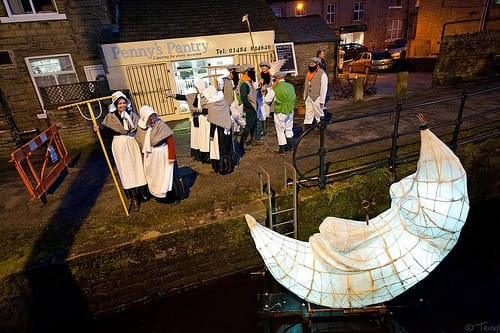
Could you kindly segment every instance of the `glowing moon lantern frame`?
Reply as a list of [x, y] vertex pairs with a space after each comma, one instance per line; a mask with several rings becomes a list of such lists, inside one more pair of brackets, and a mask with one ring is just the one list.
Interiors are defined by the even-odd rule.
[[364, 221], [357, 221], [333, 217], [325, 218], [319, 228], [319, 232], [310, 237], [309, 242], [299, 241], [279, 234], [261, 225], [250, 215], [245, 216], [256, 246], [270, 272], [279, 283], [298, 296], [312, 303], [333, 308], [362, 307], [390, 300], [404, 292], [426, 277], [454, 247], [468, 215], [469, 205], [466, 174], [459, 160], [448, 147], [428, 129], [422, 129], [421, 134], [421, 148], [416, 172], [391, 185], [391, 207], [371, 220], [368, 226]]

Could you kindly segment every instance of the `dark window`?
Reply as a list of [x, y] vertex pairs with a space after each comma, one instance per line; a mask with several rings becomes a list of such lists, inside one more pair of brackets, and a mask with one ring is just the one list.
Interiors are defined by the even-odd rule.
[[10, 52], [8, 51], [0, 51], [0, 66], [3, 65], [10, 65], [14, 64], [14, 61], [12, 56]]
[[364, 2], [354, 2], [354, 7], [353, 20], [355, 21], [359, 21], [364, 20]]
[[10, 9], [13, 15], [24, 14], [46, 13], [50, 13], [57, 12], [52, 0], [7, 0]]

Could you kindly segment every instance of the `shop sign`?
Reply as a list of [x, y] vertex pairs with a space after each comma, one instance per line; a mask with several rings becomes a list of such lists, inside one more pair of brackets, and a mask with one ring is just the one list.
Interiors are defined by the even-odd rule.
[[218, 56], [229, 56], [239, 54], [268, 51], [273, 50], [274, 46], [274, 30], [262, 31], [252, 32], [253, 42], [248, 33], [243, 33], [184, 38], [108, 44], [101, 45], [106, 64], [109, 67], [156, 62], [175, 61], [189, 59], [195, 59]]
[[342, 26], [340, 26], [340, 33], [345, 33], [360, 32], [365, 31], [367, 30], [367, 26], [366, 24], [362, 24], [360, 25]]

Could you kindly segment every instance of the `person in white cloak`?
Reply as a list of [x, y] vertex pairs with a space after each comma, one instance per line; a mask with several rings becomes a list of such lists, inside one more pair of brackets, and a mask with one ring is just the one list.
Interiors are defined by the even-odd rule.
[[209, 86], [202, 92], [207, 102], [202, 107], [208, 109], [208, 120], [210, 124], [210, 156], [213, 170], [223, 175], [233, 172], [234, 168], [238, 166], [238, 158], [234, 150], [231, 130], [232, 126], [232, 122], [229, 105], [226, 102], [222, 93], [217, 91], [213, 86]]
[[170, 200], [175, 203], [178, 203], [182, 195], [173, 183], [178, 180], [176, 166], [176, 152], [172, 129], [164, 122], [159, 117], [152, 107], [148, 105], [143, 105], [139, 111], [140, 118], [138, 122], [138, 128], [136, 137], [143, 154], [144, 173], [147, 180], [148, 187], [150, 194], [161, 201], [166, 200]]
[[95, 131], [101, 130], [104, 135], [108, 135], [113, 137], [111, 147], [112, 153], [121, 182], [127, 198], [131, 199], [130, 208], [133, 211], [139, 211], [141, 202], [148, 200], [147, 193], [146, 178], [143, 171], [142, 160], [142, 156], [137, 142], [134, 137], [136, 133], [137, 125], [139, 118], [135, 111], [132, 109], [131, 102], [122, 91], [117, 91], [112, 94], [112, 102], [108, 108], [108, 113], [102, 120], [100, 125], [93, 126]]
[[246, 125], [246, 122], [244, 116], [243, 109], [243, 105], [239, 101], [237, 97], [237, 93], [236, 89], [238, 86], [239, 80], [239, 76], [238, 72], [239, 66], [232, 64], [227, 66], [228, 76], [222, 77], [219, 81], [219, 88], [222, 92], [225, 100], [228, 104], [230, 108], [232, 121], [233, 121], [233, 137], [236, 141], [241, 131]]
[[167, 97], [173, 98], [177, 100], [182, 100], [186, 101], [191, 112], [190, 122], [191, 136], [191, 155], [193, 159], [206, 163], [210, 163], [209, 146], [209, 125], [207, 118], [208, 111], [202, 109], [202, 103], [204, 102], [204, 98], [202, 92], [206, 87], [205, 82], [200, 80], [194, 83], [194, 87], [190, 89], [189, 93], [185, 95], [179, 94], [175, 94], [169, 91], [164, 95]]

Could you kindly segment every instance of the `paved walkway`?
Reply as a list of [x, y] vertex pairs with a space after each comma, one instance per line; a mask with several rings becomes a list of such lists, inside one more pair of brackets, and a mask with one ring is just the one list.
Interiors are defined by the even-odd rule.
[[[2, 172], [2, 183], [0, 187], [0, 243], [4, 244], [4, 252], [20, 251], [20, 256], [31, 250], [30, 246], [36, 242], [43, 230], [54, 232], [53, 237], [46, 237], [47, 240], [62, 240], [60, 244], [45, 244], [50, 247], [60, 247], [61, 255], [67, 257], [145, 237], [153, 232], [171, 232], [184, 228], [193, 228], [205, 223], [210, 223], [220, 218], [239, 216], [255, 208], [256, 202], [264, 208], [260, 201], [260, 175], [263, 169], [270, 174], [273, 184], [278, 188], [284, 181], [284, 169], [293, 161], [290, 153], [284, 156], [272, 152], [278, 148], [276, 137], [272, 129], [261, 144], [252, 146], [241, 159], [241, 165], [234, 173], [222, 176], [213, 172], [210, 165], [191, 160], [189, 146], [189, 131], [184, 121], [175, 126], [174, 137], [177, 145], [178, 163], [188, 191], [187, 196], [179, 205], [168, 205], [151, 200], [143, 204], [140, 212], [126, 218], [100, 149], [97, 143], [95, 156], [88, 159], [78, 156], [71, 156], [72, 162], [67, 175], [47, 197], [48, 203], [43, 205], [40, 200], [31, 200], [14, 168]], [[396, 75], [392, 73], [379, 74], [377, 82], [378, 90], [376, 95], [366, 98], [364, 102], [353, 105], [352, 99], [330, 100], [327, 107], [335, 118], [351, 115], [355, 112], [364, 112], [381, 107], [393, 108], [397, 101], [395, 94]], [[431, 73], [409, 73], [408, 95], [416, 98], [419, 102], [452, 94], [459, 95], [461, 87], [431, 88]], [[348, 140], [363, 136], [381, 135], [378, 131], [385, 130], [381, 122], [364, 121], [355, 127], [335, 126], [335, 138]], [[473, 107], [479, 108], [498, 107], [500, 103], [500, 91]], [[475, 83], [469, 87], [477, 90], [500, 83]], [[446, 116], [445, 110], [435, 110], [430, 118]], [[296, 126], [301, 126], [301, 117], [296, 117]], [[454, 105], [452, 113], [457, 113]]]

